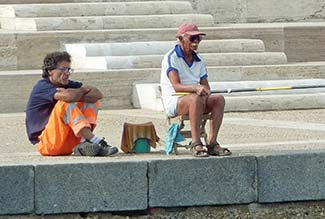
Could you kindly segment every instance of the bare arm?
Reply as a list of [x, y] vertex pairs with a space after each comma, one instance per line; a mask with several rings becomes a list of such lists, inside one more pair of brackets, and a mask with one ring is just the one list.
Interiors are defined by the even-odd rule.
[[66, 89], [62, 88], [57, 88], [57, 91], [54, 96], [55, 99], [60, 100], [67, 102], [79, 102], [79, 101], [83, 102], [94, 103], [103, 97], [102, 93], [96, 88], [88, 86], [84, 86], [80, 88], [70, 88]]
[[201, 80], [200, 83], [200, 84], [204, 86], [210, 91], [211, 90], [209, 84], [208, 80], [209, 79], [205, 78]]
[[82, 98], [81, 101], [83, 102], [94, 103], [103, 98], [103, 96], [102, 92], [98, 89], [94, 87], [88, 86], [83, 86], [84, 88], [89, 89], [89, 93], [88, 91]]
[[208, 95], [210, 94], [210, 90], [209, 85], [207, 79], [205, 79], [201, 80], [200, 84], [186, 85], [180, 83], [180, 79], [177, 72], [173, 70], [169, 72], [169, 76], [168, 76], [170, 80], [172, 85], [176, 92], [187, 92], [196, 93], [199, 95]]

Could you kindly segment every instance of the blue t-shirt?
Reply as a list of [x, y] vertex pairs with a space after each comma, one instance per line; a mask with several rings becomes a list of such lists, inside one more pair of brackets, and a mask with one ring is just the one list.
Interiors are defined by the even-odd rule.
[[[44, 129], [49, 119], [51, 113], [57, 101], [54, 96], [57, 91], [55, 86], [47, 79], [42, 79], [37, 82], [32, 91], [27, 105], [26, 112], [26, 119], [25, 121], [27, 134], [29, 139], [32, 144], [38, 143], [38, 137]], [[64, 86], [64, 88], [80, 88], [82, 85], [82, 83], [74, 81], [69, 81], [68, 85]]]

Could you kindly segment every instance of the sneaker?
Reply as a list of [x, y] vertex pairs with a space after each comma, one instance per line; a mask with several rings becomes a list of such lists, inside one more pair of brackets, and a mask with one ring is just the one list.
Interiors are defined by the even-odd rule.
[[118, 153], [118, 148], [110, 145], [103, 139], [99, 142], [98, 146], [99, 145], [101, 147], [101, 151], [100, 149], [98, 156], [108, 156]]
[[98, 156], [98, 155], [102, 148], [100, 145], [96, 144], [94, 144], [88, 141], [84, 141], [73, 148], [73, 155], [76, 156]]

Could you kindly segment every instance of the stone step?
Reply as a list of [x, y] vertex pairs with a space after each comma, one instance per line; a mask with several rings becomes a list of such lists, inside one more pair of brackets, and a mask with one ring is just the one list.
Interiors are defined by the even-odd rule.
[[[75, 72], [72, 77], [73, 80], [81, 81], [88, 85], [93, 85], [99, 88], [103, 92], [104, 96], [103, 100], [101, 102], [101, 108], [105, 109], [128, 108], [132, 108], [131, 100], [132, 92], [132, 85], [134, 81], [145, 80], [151, 74], [150, 70], [142, 70], [140, 71], [121, 71], [101, 72], [95, 71], [79, 72]], [[41, 70], [34, 70], [32, 71], [28, 71], [0, 72], [0, 79], [1, 83], [0, 90], [3, 94], [1, 98], [2, 103], [0, 106], [0, 113], [19, 112], [24, 112], [32, 88], [36, 82], [41, 79]], [[11, 88], [15, 86], [15, 90]], [[7, 91], [11, 89], [11, 93]]]
[[[153, 41], [167, 41], [175, 39], [177, 28], [157, 28], [135, 29], [90, 30], [49, 31], [16, 31], [0, 30], [0, 45], [8, 43], [9, 41], [17, 47], [17, 52], [13, 54], [18, 63], [15, 67], [5, 66], [0, 70], [13, 70], [38, 69], [45, 55], [46, 51], [53, 51], [64, 50], [64, 44], [80, 42], [84, 43], [95, 42], [99, 43]], [[314, 61], [323, 61], [318, 58], [324, 54], [322, 44], [323, 39], [321, 34], [325, 27], [325, 23], [313, 22], [306, 22], [302, 23], [274, 23], [252, 24], [225, 24], [212, 27], [203, 27], [199, 29], [206, 33], [205, 40], [226, 39], [261, 39], [264, 43], [266, 52], [285, 52], [288, 57], [288, 62], [305, 61], [303, 60]], [[308, 33], [308, 38], [305, 34]]]
[[[280, 65], [263, 65], [241, 66], [207, 66], [210, 81], [235, 81], [258, 80], [274, 80], [297, 79], [320, 78], [325, 78], [325, 62], [312, 62], [308, 63], [292, 63]], [[155, 79], [158, 83], [159, 78]]]
[[[91, 2], [134, 2], [157, 1], [162, 1], [160, 0], [0, 0], [0, 4], [35, 4], [35, 3], [39, 4], [58, 3], [74, 3]], [[178, 0], [181, 1], [186, 1], [184, 0]]]
[[[160, 73], [160, 68], [148, 68], [146, 69], [102, 70], [104, 71], [92, 70], [76, 70], [71, 77], [74, 80], [78, 80], [84, 82], [84, 84], [96, 86], [103, 92], [105, 97], [101, 102], [102, 109], [111, 109], [132, 108], [132, 83], [142, 81], [150, 81], [155, 83], [159, 83]], [[213, 81], [260, 80], [274, 80], [320, 78], [325, 78], [325, 62], [320, 63], [302, 63], [281, 65], [253, 66], [230, 66], [216, 67], [214, 66], [208, 67], [209, 77], [209, 81]], [[23, 71], [6, 71], [0, 72], [0, 79], [1, 83], [0, 92], [3, 94], [0, 99], [1, 103], [0, 108], [0, 113], [15, 112], [24, 112], [29, 95], [33, 86], [41, 77], [41, 70], [25, 70]]]
[[25, 18], [1, 18], [1, 28], [7, 30], [35, 30], [39, 31], [58, 30], [91, 30], [114, 29], [127, 29], [150, 28], [168, 28], [177, 27], [185, 22], [191, 22], [195, 23], [199, 26], [214, 26], [213, 16], [205, 14], [174, 14], [172, 15], [136, 15], [130, 16], [126, 15], [120, 16], [95, 16], [73, 17], [59, 17]]
[[[303, 62], [301, 63], [293, 63], [274, 65], [261, 65], [239, 66], [207, 66], [209, 76], [209, 80], [214, 81], [248, 81], [264, 79], [265, 80], [274, 80], [297, 79], [320, 78], [325, 78], [325, 62]], [[103, 76], [101, 77], [106, 77], [106, 75], [115, 74], [120, 75], [123, 79], [126, 75], [130, 77], [129, 73], [135, 77], [143, 74], [148, 76], [147, 80], [154, 82], [159, 82], [160, 78], [160, 68], [117, 69], [104, 70], [92, 69], [75, 69], [73, 76], [80, 74], [98, 74]], [[39, 70], [20, 70], [18, 71], [0, 71], [0, 76], [40, 74]], [[77, 60], [73, 60], [74, 63]]]
[[[275, 110], [304, 109], [325, 108], [325, 88], [318, 88], [316, 89], [298, 89], [278, 91], [248, 92], [222, 94], [226, 100], [226, 104], [225, 111], [252, 111]], [[148, 109], [162, 111], [163, 109], [158, 88], [159, 83], [148, 83], [138, 82], [133, 84], [132, 102], [134, 107], [144, 109]], [[289, 80], [257, 81], [233, 82], [210, 82], [211, 90], [218, 88], [219, 89], [237, 88], [258, 87], [273, 87], [290, 86], [313, 85], [325, 85], [325, 79], [305, 79], [303, 80]]]
[[175, 14], [187, 14], [194, 13], [191, 3], [184, 1], [159, 1], [149, 2], [143, 1], [145, 2], [101, 2], [79, 3], [51, 4], [34, 4], [0, 5], [0, 17], [58, 17], [56, 16], [65, 17], [95, 16], [131, 15], [142, 15]]
[[[74, 68], [78, 68], [85, 69], [83, 68], [106, 69], [119, 69], [142, 68], [160, 68], [162, 59], [164, 55], [139, 55], [135, 56], [114, 56], [92, 57], [75, 57]], [[283, 64], [287, 63], [286, 54], [279, 52], [262, 52], [258, 53], [200, 53], [204, 60], [207, 66], [235, 66], [246, 65]]]
[[[0, 45], [8, 43], [9, 41], [16, 46], [19, 52], [12, 54], [17, 60], [17, 64], [15, 67], [5, 66], [0, 70], [12, 70], [39, 69], [46, 52], [47, 51], [54, 51], [63, 50], [65, 45], [78, 42], [87, 43], [108, 43], [141, 41], [145, 42], [158, 41], [167, 41], [174, 40], [177, 30], [176, 26], [173, 28], [158, 28], [136, 29], [93, 30], [81, 30], [59, 31], [16, 31], [0, 30]], [[266, 51], [271, 52], [279, 52], [284, 51], [284, 45], [283, 24], [277, 24], [261, 26], [257, 23], [255, 29], [253, 25], [248, 27], [244, 26], [230, 27], [203, 27], [199, 29], [207, 34], [204, 40], [227, 39], [261, 39], [264, 43]]]
[[[66, 44], [65, 49], [73, 56], [83, 57], [90, 56], [124, 56], [141, 55], [164, 54], [176, 45], [175, 41], [150, 41], [148, 42], [136, 42], [114, 43], [88, 43]], [[199, 48], [199, 52], [204, 53], [214, 53], [237, 52], [261, 52], [265, 51], [265, 49], [263, 41], [254, 39], [228, 39], [226, 40], [203, 40], [200, 44]]]

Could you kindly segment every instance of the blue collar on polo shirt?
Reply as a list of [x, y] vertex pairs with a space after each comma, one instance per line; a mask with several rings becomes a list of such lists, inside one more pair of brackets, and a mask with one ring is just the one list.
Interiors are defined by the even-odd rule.
[[[176, 53], [178, 57], [180, 57], [185, 58], [182, 50], [180, 45], [176, 45], [175, 48]], [[192, 55], [193, 54], [194, 61], [199, 61], [197, 62], [201, 61], [201, 60], [195, 52], [193, 51]]]

